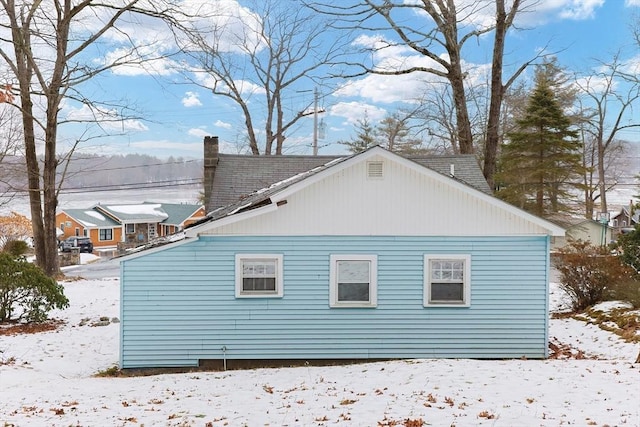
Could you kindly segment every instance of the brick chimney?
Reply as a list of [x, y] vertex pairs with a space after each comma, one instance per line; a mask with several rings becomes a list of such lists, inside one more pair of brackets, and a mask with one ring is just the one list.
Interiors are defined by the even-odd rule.
[[210, 206], [214, 177], [218, 162], [218, 155], [219, 149], [217, 136], [204, 136], [204, 178], [203, 182], [204, 188], [204, 201], [205, 211], [209, 212], [209, 204]]

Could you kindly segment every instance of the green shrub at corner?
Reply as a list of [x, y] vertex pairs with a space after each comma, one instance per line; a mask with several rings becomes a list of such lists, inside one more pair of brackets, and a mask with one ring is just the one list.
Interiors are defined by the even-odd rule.
[[63, 309], [69, 306], [68, 300], [64, 294], [63, 287], [53, 279], [49, 277], [37, 266], [21, 258], [17, 258], [6, 252], [0, 252], [0, 323], [9, 321], [38, 322], [44, 322], [47, 318], [48, 312], [54, 309]]

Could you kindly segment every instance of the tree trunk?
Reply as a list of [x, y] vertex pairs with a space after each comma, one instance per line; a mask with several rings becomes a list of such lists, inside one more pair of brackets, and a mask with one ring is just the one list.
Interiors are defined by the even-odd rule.
[[40, 177], [39, 164], [36, 149], [35, 134], [33, 124], [33, 120], [28, 119], [32, 116], [33, 109], [30, 95], [26, 94], [22, 99], [21, 104], [23, 111], [23, 126], [25, 150], [25, 160], [27, 169], [28, 181], [28, 193], [32, 226], [36, 264], [40, 267], [46, 269], [46, 249], [43, 243], [45, 240], [45, 231], [43, 221], [43, 215], [40, 190]]
[[598, 141], [598, 160], [597, 164], [598, 172], [598, 178], [600, 197], [600, 205], [601, 209], [600, 212], [608, 212], [606, 192], [605, 162], [605, 148], [602, 141], [602, 137], [599, 137], [597, 143]]
[[484, 151], [484, 160], [483, 173], [491, 189], [495, 189], [495, 184], [494, 177], [497, 167], [497, 155], [499, 144], [499, 127], [501, 111], [501, 107], [504, 94], [504, 88], [502, 82], [502, 75], [505, 37], [508, 26], [506, 20], [506, 14], [503, 1], [496, 1], [496, 24], [492, 60], [490, 95], [489, 111], [487, 119], [487, 124], [486, 137]]
[[452, 57], [452, 68], [449, 73], [449, 79], [451, 83], [453, 96], [456, 112], [456, 118], [458, 130], [458, 137], [460, 150], [460, 154], [474, 154], [473, 138], [466, 99], [463, 76], [458, 62], [456, 65]]
[[46, 263], [44, 267], [45, 273], [49, 276], [55, 276], [59, 271], [59, 266], [55, 219], [56, 219], [57, 200], [56, 175], [57, 162], [56, 155], [56, 141], [57, 133], [56, 129], [57, 113], [57, 103], [53, 103], [53, 111], [48, 112], [47, 127], [45, 134], [45, 159], [43, 171], [44, 238], [44, 252]]
[[30, 88], [30, 84], [33, 77], [33, 71], [26, 53], [30, 51], [29, 27], [19, 27], [16, 18], [15, 10], [11, 9], [9, 15], [12, 20], [11, 30], [13, 40], [21, 41], [14, 44], [15, 61], [19, 86], [22, 122], [25, 151], [25, 160], [27, 172], [29, 201], [36, 262], [41, 268], [45, 269], [47, 264], [46, 249], [44, 244], [45, 236], [41, 198], [40, 170], [36, 148], [36, 140], [34, 124], [33, 107]]

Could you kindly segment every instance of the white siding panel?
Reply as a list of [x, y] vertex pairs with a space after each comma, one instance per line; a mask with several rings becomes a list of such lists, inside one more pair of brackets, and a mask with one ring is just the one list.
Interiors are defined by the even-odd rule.
[[364, 235], [481, 236], [546, 234], [546, 229], [501, 206], [487, 202], [485, 194], [440, 181], [401, 164], [381, 158], [384, 162], [384, 177], [372, 179], [367, 176], [366, 162], [361, 162], [327, 177], [289, 196], [286, 203], [273, 212], [216, 228], [203, 234], [262, 235]]

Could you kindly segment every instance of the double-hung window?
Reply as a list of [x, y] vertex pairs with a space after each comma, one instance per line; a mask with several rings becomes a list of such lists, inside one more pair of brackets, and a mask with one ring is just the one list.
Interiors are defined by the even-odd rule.
[[376, 307], [377, 303], [377, 255], [330, 255], [330, 307]]
[[470, 305], [470, 271], [471, 257], [468, 255], [433, 255], [429, 254], [424, 256], [424, 267], [425, 271], [424, 286], [424, 306], [463, 306], [465, 307]]
[[283, 295], [283, 256], [280, 254], [236, 254], [235, 264], [236, 268], [235, 292], [236, 298], [282, 297]]
[[113, 229], [109, 228], [101, 228], [103, 229], [99, 229], [99, 241], [108, 241], [113, 240]]

